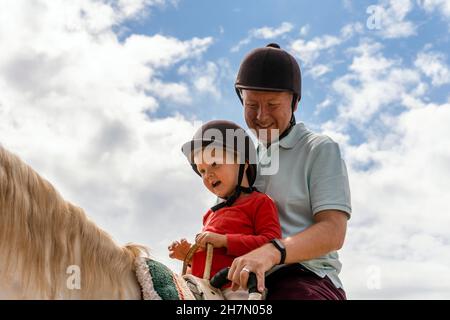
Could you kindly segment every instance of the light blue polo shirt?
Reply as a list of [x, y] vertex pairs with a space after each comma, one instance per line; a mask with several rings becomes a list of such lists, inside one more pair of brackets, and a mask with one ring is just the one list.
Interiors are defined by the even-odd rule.
[[[313, 216], [320, 211], [332, 209], [346, 212], [350, 218], [351, 212], [351, 205], [350, 192], [347, 171], [337, 143], [327, 136], [314, 133], [305, 128], [303, 122], [294, 126], [289, 134], [280, 141], [272, 144], [268, 150], [262, 144], [258, 145], [258, 175], [254, 185], [258, 190], [267, 194], [275, 201], [278, 209], [283, 238], [292, 236], [306, 229], [314, 223]], [[342, 284], [338, 276], [342, 266], [336, 251], [335, 251], [318, 258], [300, 262], [304, 267], [312, 271], [321, 277], [328, 276], [337, 288], [341, 288]]]

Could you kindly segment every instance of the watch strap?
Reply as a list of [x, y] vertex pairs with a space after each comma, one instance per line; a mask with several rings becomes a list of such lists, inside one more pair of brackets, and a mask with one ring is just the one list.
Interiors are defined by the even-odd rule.
[[282, 242], [278, 239], [272, 239], [270, 242], [274, 245], [276, 249], [280, 251], [281, 256], [279, 264], [284, 264], [286, 256], [286, 249]]

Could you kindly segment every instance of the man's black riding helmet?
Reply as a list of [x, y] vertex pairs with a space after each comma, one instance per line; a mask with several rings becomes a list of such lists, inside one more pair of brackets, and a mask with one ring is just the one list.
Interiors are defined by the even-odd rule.
[[295, 95], [292, 104], [293, 108], [301, 98], [301, 73], [300, 68], [295, 58], [290, 54], [284, 50], [277, 44], [271, 43], [265, 47], [252, 50], [244, 59], [241, 64], [235, 83], [235, 88], [239, 98], [243, 102], [240, 90], [245, 89], [263, 91], [288, 91]]

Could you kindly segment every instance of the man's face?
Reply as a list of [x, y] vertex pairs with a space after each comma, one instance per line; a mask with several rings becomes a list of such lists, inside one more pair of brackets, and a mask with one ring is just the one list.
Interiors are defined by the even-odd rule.
[[[255, 90], [243, 90], [242, 94], [244, 107], [245, 117], [246, 122], [249, 128], [255, 130], [259, 140], [262, 142], [270, 142], [276, 140], [281, 133], [288, 128], [292, 114], [291, 106], [293, 94], [289, 92], [253, 91]], [[271, 131], [276, 129], [279, 131]]]

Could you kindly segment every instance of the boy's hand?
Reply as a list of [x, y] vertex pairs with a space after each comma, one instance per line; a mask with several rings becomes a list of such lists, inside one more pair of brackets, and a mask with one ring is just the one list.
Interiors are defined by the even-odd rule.
[[196, 244], [197, 244], [202, 247], [205, 248], [207, 243], [211, 243], [215, 248], [227, 247], [227, 239], [226, 235], [219, 234], [211, 232], [205, 232], [197, 234], [196, 239]]
[[186, 239], [182, 239], [179, 241], [175, 241], [170, 244], [168, 248], [169, 252], [169, 257], [173, 259], [177, 259], [183, 261], [187, 255], [192, 245], [193, 244], [189, 243]]

